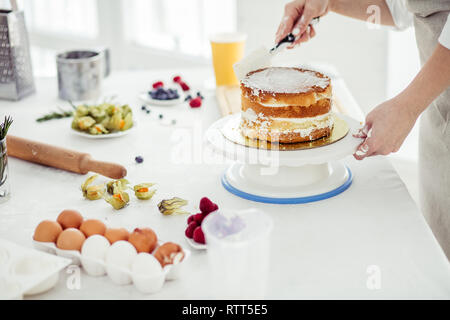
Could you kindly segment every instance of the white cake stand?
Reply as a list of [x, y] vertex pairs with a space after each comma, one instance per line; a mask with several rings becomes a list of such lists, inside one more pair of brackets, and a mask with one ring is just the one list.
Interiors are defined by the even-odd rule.
[[311, 149], [290, 151], [267, 150], [248, 147], [230, 141], [223, 134], [221, 129], [229, 121], [235, 121], [241, 114], [235, 114], [220, 119], [210, 126], [206, 133], [206, 139], [209, 145], [216, 151], [235, 161], [225, 172], [222, 177], [222, 183], [226, 190], [238, 196], [249, 200], [267, 203], [286, 204], [306, 203], [326, 199], [337, 195], [348, 189], [352, 182], [352, 173], [350, 169], [338, 161], [346, 156], [354, 153], [361, 140], [352, 136], [352, 133], [361, 127], [359, 122], [347, 116], [339, 114], [340, 118], [346, 121], [350, 129], [348, 134], [340, 140], [332, 144]]

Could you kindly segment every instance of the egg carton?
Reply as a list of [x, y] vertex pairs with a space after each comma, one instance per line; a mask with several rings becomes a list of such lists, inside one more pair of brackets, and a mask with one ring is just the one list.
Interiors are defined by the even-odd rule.
[[59, 279], [60, 271], [70, 264], [71, 260], [66, 258], [52, 255], [29, 248], [23, 247], [6, 240], [0, 239], [0, 300], [7, 299], [20, 299], [25, 295], [32, 295], [41, 293], [53, 288]]
[[[191, 254], [190, 250], [183, 248], [184, 256], [180, 261], [176, 261], [172, 264], [167, 265], [162, 268], [162, 272], [155, 275], [145, 275], [131, 272], [131, 266], [137, 257], [143, 253], [136, 254], [128, 267], [124, 267], [106, 263], [105, 259], [100, 259], [84, 255], [76, 250], [64, 250], [56, 247], [55, 243], [51, 242], [40, 242], [32, 240], [35, 248], [42, 251], [66, 258], [70, 259], [72, 264], [82, 266], [88, 275], [97, 277], [107, 275], [116, 284], [121, 285], [125, 285], [133, 283], [140, 292], [145, 293], [154, 293], [159, 291], [162, 287], [165, 281], [175, 280], [179, 278], [185, 265]], [[165, 242], [158, 241], [157, 246], [152, 254], [148, 253], [143, 254], [153, 256], [157, 248]], [[118, 241], [108, 247], [108, 248], [119, 242], [127, 243], [134, 248], [128, 241]], [[88, 238], [97, 236], [105, 238], [98, 235], [95, 235]]]

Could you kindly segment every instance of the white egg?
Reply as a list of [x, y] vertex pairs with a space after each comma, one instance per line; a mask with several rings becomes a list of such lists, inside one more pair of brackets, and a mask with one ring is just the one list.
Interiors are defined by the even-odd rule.
[[146, 276], [152, 276], [159, 275], [162, 271], [161, 265], [157, 259], [152, 255], [147, 253], [139, 253], [134, 259], [132, 265], [132, 272], [139, 275]]
[[92, 235], [84, 241], [81, 252], [81, 262], [83, 267], [88, 274], [92, 276], [101, 276], [106, 273], [105, 262], [106, 254], [110, 245], [109, 241], [104, 237], [100, 235]]
[[163, 270], [159, 262], [153, 255], [146, 253], [140, 253], [134, 258], [131, 269], [132, 271], [132, 278], [134, 283], [138, 290], [144, 293], [153, 293], [159, 291], [162, 287], [164, 283], [165, 277]]
[[132, 281], [131, 276], [131, 265], [134, 259], [137, 254], [135, 247], [128, 242], [122, 240], [116, 242], [108, 248], [106, 255], [106, 270], [108, 275], [114, 283], [121, 285], [129, 284]]

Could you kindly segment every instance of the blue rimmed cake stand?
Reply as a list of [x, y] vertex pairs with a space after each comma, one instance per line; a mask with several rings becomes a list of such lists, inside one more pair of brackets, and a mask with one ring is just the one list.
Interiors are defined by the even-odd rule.
[[259, 149], [238, 144], [226, 138], [222, 129], [226, 126], [239, 121], [241, 114], [235, 114], [220, 119], [210, 126], [206, 133], [206, 138], [208, 145], [218, 152], [235, 161], [230, 167], [226, 169], [222, 177], [222, 184], [226, 190], [237, 196], [249, 200], [266, 203], [283, 204], [293, 204], [313, 202], [326, 199], [337, 195], [348, 189], [352, 182], [352, 171], [339, 161], [354, 152], [361, 140], [352, 136], [351, 132], [355, 131], [361, 127], [359, 122], [347, 116], [339, 114], [338, 117], [344, 120], [349, 127], [349, 132], [344, 138], [331, 144], [310, 149], [286, 151]]

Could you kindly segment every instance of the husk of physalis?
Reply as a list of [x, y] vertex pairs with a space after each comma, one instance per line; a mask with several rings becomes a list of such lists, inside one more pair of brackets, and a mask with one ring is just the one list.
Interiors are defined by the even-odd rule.
[[113, 195], [125, 190], [128, 188], [129, 182], [127, 179], [121, 179], [117, 180], [113, 180], [107, 183], [106, 187], [108, 194]]
[[89, 177], [85, 180], [85, 182], [81, 185], [81, 189], [84, 197], [89, 200], [98, 200], [102, 198], [104, 196], [105, 192], [105, 186], [104, 184], [96, 185], [89, 185], [99, 176], [97, 175], [93, 175]]
[[188, 201], [180, 198], [178, 197], [174, 197], [174, 198], [163, 200], [158, 204], [158, 208], [161, 213], [165, 215], [178, 214], [188, 214], [189, 212], [183, 210], [180, 208], [188, 204]]
[[148, 200], [152, 198], [156, 191], [156, 189], [150, 190], [150, 188], [154, 185], [156, 185], [153, 183], [140, 183], [142, 184], [135, 185], [133, 188], [136, 197], [141, 200]]
[[119, 191], [121, 192], [116, 193], [111, 196], [105, 196], [105, 201], [109, 203], [114, 209], [118, 210], [123, 208], [128, 205], [130, 199], [128, 193], [123, 191]]

